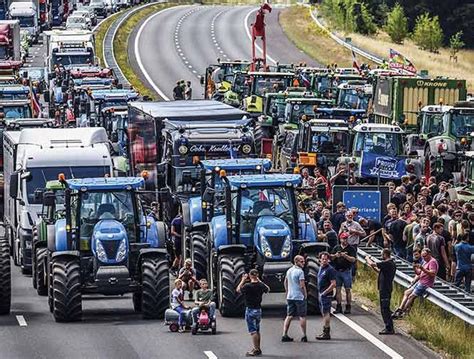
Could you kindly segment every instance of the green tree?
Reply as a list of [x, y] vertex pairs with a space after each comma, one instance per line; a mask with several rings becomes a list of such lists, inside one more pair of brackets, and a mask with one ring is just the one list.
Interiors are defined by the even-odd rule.
[[460, 31], [450, 37], [449, 45], [450, 47], [450, 59], [453, 59], [456, 63], [457, 61], [457, 54], [461, 48], [463, 48], [465, 45], [464, 41], [461, 38], [464, 32]]
[[442, 44], [444, 35], [439, 22], [439, 18], [436, 16], [432, 18], [427, 12], [417, 17], [417, 18], [413, 34], [413, 39], [418, 46], [422, 49], [427, 50], [433, 52], [437, 52]]
[[388, 15], [386, 24], [385, 29], [388, 34], [393, 42], [399, 44], [403, 43], [403, 40], [407, 37], [408, 33], [408, 20], [405, 15], [403, 7], [397, 2], [393, 8]]

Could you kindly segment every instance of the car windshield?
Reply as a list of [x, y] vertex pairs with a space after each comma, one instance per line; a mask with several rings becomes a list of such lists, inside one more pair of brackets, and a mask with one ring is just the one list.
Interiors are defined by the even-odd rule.
[[453, 113], [451, 120], [451, 134], [457, 137], [470, 136], [473, 131], [474, 133], [474, 112], [472, 113]]
[[25, 17], [21, 16], [23, 17], [12, 17], [12, 19], [17, 20], [19, 20], [20, 26], [21, 27], [23, 28], [28, 27], [34, 27], [34, 18], [33, 16], [29, 17]]
[[91, 238], [95, 225], [102, 220], [115, 220], [121, 223], [125, 228], [127, 232], [129, 241], [134, 242], [136, 237], [135, 226], [137, 222], [133, 203], [133, 192], [124, 190], [120, 191], [93, 191], [80, 193], [80, 208], [79, 212], [80, 234], [81, 239], [87, 240]]
[[70, 17], [67, 19], [67, 23], [72, 23], [81, 24], [86, 22], [86, 21], [85, 17], [79, 16], [75, 17]]
[[57, 179], [59, 173], [64, 173], [67, 179], [76, 178], [86, 178], [103, 177], [106, 175], [110, 175], [110, 168], [106, 166], [92, 166], [90, 167], [53, 167], [29, 168], [30, 175], [26, 182], [28, 203], [33, 204], [39, 204], [34, 194], [36, 189], [43, 189], [48, 181]]
[[341, 89], [339, 93], [338, 102], [338, 106], [343, 108], [350, 109], [362, 109], [366, 110], [368, 106], [369, 97], [364, 93], [363, 89], [359, 88], [357, 89]]
[[30, 106], [26, 105], [13, 105], [9, 106], [4, 106], [0, 107], [0, 112], [4, 112], [5, 118], [30, 118], [34, 117], [32, 115]]
[[60, 64], [64, 66], [71, 65], [77, 65], [93, 63], [94, 61], [93, 55], [91, 53], [71, 54], [63, 54], [65, 53], [59, 54], [55, 53], [54, 55], [53, 53], [53, 63], [56, 64]]
[[375, 154], [380, 155], [395, 157], [403, 153], [402, 144], [402, 139], [400, 133], [388, 133], [366, 132], [358, 132], [356, 135], [356, 140], [355, 142], [356, 146], [355, 150], [360, 152], [363, 151]]

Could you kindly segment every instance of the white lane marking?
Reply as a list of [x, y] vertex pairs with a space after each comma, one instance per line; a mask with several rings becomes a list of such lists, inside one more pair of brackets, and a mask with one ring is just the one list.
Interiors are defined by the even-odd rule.
[[[354, 322], [346, 316], [342, 314], [338, 314], [332, 313], [334, 316], [359, 334], [386, 354], [392, 358], [397, 359], [403, 359], [403, 357], [394, 350], [385, 344], [363, 328]], [[332, 308], [332, 312], [335, 310]]]
[[27, 323], [23, 315], [17, 315], [16, 318], [18, 323], [20, 327], [26, 327], [27, 325]]
[[[244, 19], [244, 23], [243, 24], [247, 34], [247, 35], [251, 42], [252, 41], [252, 37], [250, 32], [250, 28], [248, 25], [248, 20], [251, 14], [256, 11], [258, 10], [258, 8], [254, 8], [256, 9], [253, 9], [248, 13]], [[268, 53], [268, 50], [266, 55], [267, 59], [273, 63], [273, 64], [277, 64], [277, 61], [272, 58]], [[255, 44], [256, 48], [263, 54], [263, 51], [261, 47], [257, 44]]]
[[209, 359], [218, 359], [218, 357], [211, 351], [204, 351], [204, 353], [207, 357]]
[[141, 72], [152, 87], [166, 102], [170, 100], [164, 93], [153, 81], [151, 77], [144, 67], [141, 57], [139, 49], [139, 43], [143, 30], [149, 22], [157, 16], [163, 13], [172, 9], [176, 9], [178, 7], [171, 7], [162, 10], [154, 14], [146, 19], [140, 27], [136, 36], [134, 46], [134, 51], [136, 55], [136, 60]]

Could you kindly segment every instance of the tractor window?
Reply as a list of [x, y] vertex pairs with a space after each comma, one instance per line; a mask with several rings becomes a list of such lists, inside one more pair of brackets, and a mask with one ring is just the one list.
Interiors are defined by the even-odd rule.
[[292, 107], [291, 114], [290, 123], [298, 123], [301, 119], [303, 115], [314, 117], [315, 114], [313, 108], [314, 104], [293, 104]]
[[443, 119], [443, 115], [438, 113], [425, 113], [423, 117], [423, 127], [422, 132], [425, 134], [433, 133], [436, 134], [440, 134], [444, 132]]
[[283, 91], [288, 87], [283, 79], [257, 78], [253, 81], [255, 81], [254, 90], [254, 94], [260, 96], [264, 96], [266, 93]]
[[369, 98], [364, 92], [363, 88], [359, 88], [357, 89], [341, 89], [339, 93], [338, 102], [339, 107], [350, 109], [362, 109], [366, 110], [368, 106], [368, 102]]
[[333, 153], [338, 153], [341, 151], [346, 151], [347, 146], [349, 141], [349, 134], [344, 132], [331, 132], [311, 131], [311, 144], [310, 148], [311, 152], [324, 153], [330, 154]]
[[474, 113], [463, 114], [455, 113], [452, 115], [451, 128], [451, 135], [457, 137], [470, 136], [471, 133], [474, 132]]
[[33, 117], [32, 115], [30, 106], [26, 105], [18, 105], [14, 106], [5, 106], [0, 110], [5, 114], [5, 118], [29, 118]]
[[365, 151], [374, 154], [395, 157], [403, 153], [403, 146], [402, 141], [401, 134], [389, 133], [380, 133], [360, 132], [356, 134], [356, 139], [355, 143], [356, 147], [355, 150], [359, 152]]
[[79, 215], [80, 231], [80, 235], [81, 239], [90, 239], [93, 233], [94, 227], [99, 221], [106, 220], [115, 220], [122, 224], [125, 228], [131, 242], [135, 241], [136, 235], [135, 226], [137, 222], [135, 216], [133, 201], [132, 197], [133, 193], [129, 191], [112, 191], [108, 192], [85, 192], [81, 194], [80, 211]]

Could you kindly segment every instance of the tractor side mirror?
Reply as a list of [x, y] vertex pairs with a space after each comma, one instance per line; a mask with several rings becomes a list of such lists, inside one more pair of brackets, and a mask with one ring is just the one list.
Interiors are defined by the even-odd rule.
[[11, 198], [15, 199], [17, 198], [18, 188], [19, 173], [17, 172], [13, 172], [10, 176], [10, 181], [9, 194]]
[[55, 196], [54, 192], [50, 191], [46, 191], [48, 192], [42, 192], [42, 201], [44, 206], [50, 206], [48, 207], [54, 206], [55, 202]]
[[35, 203], [42, 203], [43, 201], [43, 195], [44, 193], [42, 189], [37, 189], [34, 191], [34, 195]]
[[203, 195], [203, 199], [202, 197], [203, 202], [207, 202], [209, 203], [213, 202], [215, 192], [214, 189], [207, 187], [204, 192]]

